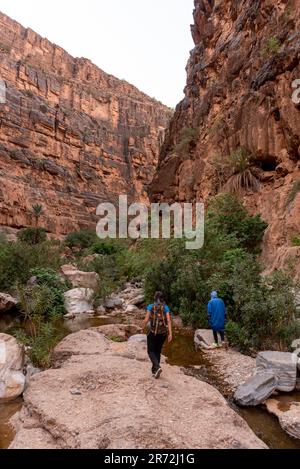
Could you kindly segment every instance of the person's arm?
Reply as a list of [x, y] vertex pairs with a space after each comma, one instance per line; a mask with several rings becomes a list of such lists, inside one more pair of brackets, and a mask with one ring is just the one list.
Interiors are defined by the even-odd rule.
[[150, 320], [150, 311], [147, 309], [145, 318], [143, 324], [143, 329], [145, 332], [145, 329], [147, 325]]
[[168, 327], [168, 341], [169, 343], [172, 342], [173, 338], [172, 328], [172, 324], [170, 312], [169, 312], [167, 313], [166, 314], [167, 321]]
[[211, 303], [209, 302], [207, 308], [208, 318], [210, 321], [211, 317]]

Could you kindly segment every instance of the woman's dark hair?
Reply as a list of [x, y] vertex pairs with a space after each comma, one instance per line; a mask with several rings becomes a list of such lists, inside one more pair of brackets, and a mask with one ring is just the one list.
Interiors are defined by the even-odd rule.
[[155, 303], [163, 303], [164, 301], [164, 297], [162, 292], [158, 291], [157, 291], [154, 296], [154, 299]]

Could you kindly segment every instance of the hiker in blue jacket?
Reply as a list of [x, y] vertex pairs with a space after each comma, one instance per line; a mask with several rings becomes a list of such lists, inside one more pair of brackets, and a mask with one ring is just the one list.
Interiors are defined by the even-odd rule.
[[213, 331], [214, 338], [216, 347], [219, 345], [218, 334], [220, 334], [221, 340], [222, 345], [225, 345], [225, 327], [226, 313], [226, 309], [224, 301], [220, 298], [218, 298], [218, 294], [215, 290], [211, 294], [211, 299], [208, 304], [207, 308], [208, 314], [209, 324]]

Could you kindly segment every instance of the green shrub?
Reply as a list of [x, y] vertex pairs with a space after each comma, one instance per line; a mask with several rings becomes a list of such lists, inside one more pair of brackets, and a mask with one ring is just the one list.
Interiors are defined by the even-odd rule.
[[17, 235], [18, 240], [27, 244], [39, 244], [47, 240], [47, 232], [45, 228], [26, 228], [20, 230]]
[[168, 248], [169, 240], [159, 239], [141, 239], [132, 244], [125, 250], [123, 250], [118, 258], [118, 262], [122, 276], [128, 280], [134, 278], [141, 280], [144, 279], [149, 269], [155, 266], [159, 261], [165, 257]]
[[220, 186], [224, 185], [225, 190], [232, 193], [240, 193], [243, 189], [248, 190], [257, 191], [259, 188], [259, 182], [253, 171], [251, 164], [251, 154], [244, 148], [239, 148], [226, 157], [217, 156], [211, 160], [217, 171]]
[[0, 43], [0, 53], [2, 53], [9, 54], [11, 51], [11, 46], [8, 45], [3, 43]]
[[293, 246], [297, 247], [298, 246], [299, 248], [300, 244], [300, 237], [296, 235], [295, 235], [291, 237], [291, 242]]
[[281, 46], [281, 44], [278, 38], [274, 36], [272, 36], [272, 37], [268, 39], [263, 49], [262, 48], [262, 53], [263, 57], [270, 57], [279, 54]]
[[174, 147], [174, 151], [180, 156], [184, 158], [188, 158], [190, 154], [192, 149], [196, 146], [198, 137], [199, 135], [199, 129], [193, 128], [185, 128], [181, 131], [179, 143]]
[[51, 364], [51, 354], [56, 345], [64, 338], [65, 334], [60, 328], [56, 326], [55, 322], [48, 322], [46, 323], [42, 323], [38, 334], [34, 337], [29, 334], [28, 335], [24, 329], [19, 329], [11, 331], [11, 334], [15, 337], [28, 348], [27, 353], [34, 366], [44, 369], [49, 368]]
[[63, 293], [72, 288], [71, 284], [68, 284], [68, 282], [61, 279], [57, 272], [52, 269], [46, 268], [36, 268], [31, 270], [31, 274], [37, 278], [37, 284], [40, 286], [44, 286], [48, 288], [52, 294], [52, 303], [50, 306], [55, 313], [60, 314], [64, 314], [64, 300]]
[[70, 233], [66, 238], [65, 243], [69, 248], [74, 249], [85, 249], [90, 248], [93, 244], [97, 242], [97, 236], [95, 231], [93, 230], [81, 230], [81, 231]]
[[120, 243], [119, 244], [117, 240], [113, 240], [107, 239], [109, 240], [104, 240], [98, 239], [91, 247], [91, 252], [97, 254], [107, 255], [111, 255], [116, 254], [121, 251], [122, 247]]
[[2, 242], [0, 245], [0, 291], [13, 291], [16, 283], [25, 284], [32, 275], [32, 269], [39, 268], [50, 268], [57, 270], [61, 263], [61, 246], [59, 243], [52, 241], [48, 241], [37, 245], [25, 245], [20, 242]]
[[299, 329], [296, 325], [295, 321], [297, 313], [295, 304], [294, 291], [295, 286], [293, 282], [285, 273], [278, 271], [271, 276], [262, 280], [260, 276], [254, 273], [247, 278], [242, 278], [243, 272], [239, 271], [231, 278], [233, 293], [234, 307], [231, 313], [231, 318], [234, 324], [230, 322], [227, 326], [227, 332], [229, 341], [243, 350], [260, 349], [283, 350], [288, 349], [292, 342], [297, 336]]
[[219, 234], [222, 233], [225, 235], [232, 235], [236, 237], [240, 246], [249, 250], [250, 251], [255, 251], [258, 247], [263, 238], [264, 233], [268, 225], [261, 219], [260, 215], [253, 216], [249, 216], [239, 199], [233, 195], [229, 194], [225, 194], [214, 198], [209, 207], [207, 215], [207, 225]]

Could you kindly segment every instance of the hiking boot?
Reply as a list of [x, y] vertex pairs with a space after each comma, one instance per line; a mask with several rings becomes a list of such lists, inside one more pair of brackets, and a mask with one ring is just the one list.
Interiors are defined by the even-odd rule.
[[219, 344], [215, 343], [212, 343], [211, 347], [214, 348], [219, 348]]
[[154, 376], [156, 378], [154, 379], [159, 379], [161, 375], [162, 371], [162, 370], [160, 367], [156, 372]]

